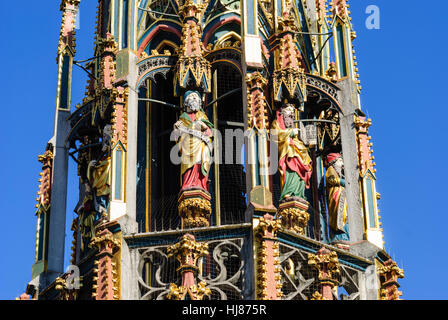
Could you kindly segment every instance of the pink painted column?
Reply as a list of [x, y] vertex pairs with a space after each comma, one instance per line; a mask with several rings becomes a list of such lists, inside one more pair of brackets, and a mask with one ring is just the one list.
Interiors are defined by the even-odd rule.
[[117, 273], [114, 267], [116, 267], [112, 261], [114, 249], [120, 247], [120, 244], [118, 240], [113, 238], [113, 234], [108, 229], [104, 229], [99, 232], [96, 237], [92, 239], [90, 246], [93, 247], [97, 247], [98, 251], [97, 258], [95, 262], [96, 267], [95, 270], [97, 275], [93, 278], [95, 283], [93, 287], [95, 291], [92, 296], [97, 300], [118, 300], [118, 296], [115, 292], [119, 290], [115, 284], [117, 281], [116, 277]]
[[280, 282], [281, 278], [281, 270], [279, 256], [279, 244], [277, 240], [277, 232], [281, 227], [280, 220], [274, 220], [273, 215], [267, 214], [260, 218], [255, 234], [256, 236], [256, 281], [257, 285], [256, 290], [256, 300], [279, 300], [283, 295], [281, 290], [282, 286]]
[[180, 240], [179, 242], [172, 246], [168, 247], [167, 251], [168, 257], [175, 257], [181, 265], [177, 270], [181, 273], [182, 278], [182, 282], [179, 287], [173, 283], [170, 284], [170, 291], [167, 295], [167, 299], [178, 300], [185, 300], [188, 295], [191, 300], [202, 300], [206, 296], [210, 295], [211, 293], [210, 289], [206, 287], [205, 281], [201, 281], [198, 285], [196, 279], [199, 270], [198, 263], [201, 257], [208, 255], [208, 245], [205, 243], [196, 242], [195, 237], [190, 234], [185, 234]]
[[379, 268], [378, 273], [380, 276], [380, 285], [381, 283], [380, 298], [382, 300], [400, 300], [399, 297], [403, 294], [397, 289], [401, 286], [398, 283], [398, 278], [404, 278], [404, 271], [398, 267], [396, 263], [391, 259], [387, 260], [383, 266]]

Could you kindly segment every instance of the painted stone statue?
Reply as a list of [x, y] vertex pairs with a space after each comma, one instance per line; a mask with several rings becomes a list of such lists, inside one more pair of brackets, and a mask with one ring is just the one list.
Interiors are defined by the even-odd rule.
[[280, 201], [290, 198], [300, 198], [305, 199], [305, 189], [309, 188], [309, 184], [312, 171], [312, 161], [308, 153], [308, 149], [299, 137], [299, 129], [295, 128], [294, 124], [295, 116], [295, 107], [291, 104], [284, 104], [281, 109], [277, 111], [276, 119], [272, 122], [272, 133], [278, 138], [279, 166], [279, 170], [281, 177], [281, 192]]
[[195, 91], [187, 91], [184, 96], [183, 102], [184, 110], [179, 119], [175, 124], [174, 128], [177, 138], [176, 140], [179, 147], [179, 151], [181, 156], [181, 191], [191, 189], [202, 189], [208, 192], [208, 177], [211, 164], [211, 158], [213, 149], [212, 140], [212, 134], [213, 125], [208, 119], [202, 108], [202, 101], [199, 92]]
[[326, 182], [327, 200], [329, 216], [330, 237], [332, 242], [341, 242], [348, 241], [349, 239], [347, 216], [347, 206], [345, 188], [344, 167], [342, 155], [338, 153], [329, 153], [326, 158], [326, 165], [327, 169], [326, 174]]
[[87, 175], [93, 198], [94, 209], [96, 213], [95, 222], [106, 216], [110, 201], [109, 196], [111, 191], [110, 182], [111, 163], [110, 148], [112, 133], [112, 128], [110, 125], [106, 125], [103, 130], [102, 153], [99, 160], [92, 160], [89, 164], [87, 171]]
[[[86, 170], [86, 175], [84, 179], [84, 195], [82, 203], [80, 207], [77, 211], [79, 215], [80, 223], [80, 231], [82, 239], [81, 244], [81, 250], [84, 251], [87, 247], [91, 239], [95, 237], [96, 233], [96, 225], [107, 216], [107, 212], [109, 205], [110, 183], [110, 173], [111, 167], [110, 148], [112, 132], [112, 126], [106, 125], [103, 130], [103, 134], [101, 154], [99, 160], [93, 160], [88, 163]], [[85, 144], [88, 145], [90, 141], [86, 140]]]

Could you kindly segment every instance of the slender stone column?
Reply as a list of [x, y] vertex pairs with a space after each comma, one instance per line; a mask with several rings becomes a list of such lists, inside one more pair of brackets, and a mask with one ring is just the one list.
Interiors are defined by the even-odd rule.
[[64, 269], [65, 232], [66, 216], [67, 183], [68, 165], [68, 149], [65, 142], [70, 129], [70, 125], [67, 120], [70, 114], [71, 96], [71, 86], [72, 68], [75, 51], [75, 22], [80, 0], [62, 0], [60, 8], [63, 14], [61, 30], [58, 51], [58, 75], [56, 109], [54, 127], [54, 135], [51, 141], [54, 147], [54, 151], [51, 199], [51, 212], [49, 226], [48, 259], [48, 264], [46, 284], [52, 282], [58, 274], [63, 273]]
[[350, 242], [355, 243], [364, 240], [364, 227], [362, 201], [362, 197], [359, 184], [358, 155], [357, 139], [356, 134], [356, 129], [354, 121], [354, 115], [358, 107], [356, 97], [353, 96], [354, 84], [350, 79], [341, 81], [337, 83], [341, 89], [341, 102], [343, 115], [340, 120], [341, 140], [345, 171], [347, 208], [349, 229]]
[[116, 269], [116, 265], [112, 260], [115, 249], [120, 247], [120, 241], [114, 238], [112, 233], [109, 230], [105, 229], [98, 233], [98, 236], [92, 239], [90, 246], [98, 248], [98, 253], [95, 262], [95, 269], [96, 275], [93, 279], [95, 284], [93, 286], [94, 291], [93, 296], [96, 300], [119, 300], [119, 288], [116, 284], [118, 280], [118, 274]]

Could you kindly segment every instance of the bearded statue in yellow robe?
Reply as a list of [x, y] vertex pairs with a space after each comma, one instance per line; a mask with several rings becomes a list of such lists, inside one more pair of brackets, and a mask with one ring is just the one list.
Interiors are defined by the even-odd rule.
[[85, 190], [84, 198], [80, 207], [77, 211], [79, 215], [80, 222], [81, 244], [81, 249], [83, 252], [96, 233], [96, 227], [100, 221], [106, 217], [110, 201], [109, 197], [111, 190], [110, 184], [111, 172], [111, 164], [110, 149], [112, 133], [112, 129], [111, 125], [106, 125], [103, 129], [103, 134], [101, 154], [98, 160], [93, 160], [88, 163], [84, 184]]
[[278, 144], [279, 160], [279, 171], [281, 178], [281, 192], [280, 201], [293, 197], [297, 197], [305, 199], [305, 189], [310, 188], [310, 180], [312, 172], [312, 161], [308, 153], [308, 149], [299, 137], [299, 129], [295, 128], [294, 124], [295, 114], [295, 109], [293, 105], [289, 104], [285, 104], [281, 109], [277, 111], [277, 116], [272, 125], [272, 133]]
[[196, 91], [187, 91], [184, 96], [184, 111], [174, 126], [175, 133], [178, 138], [176, 140], [179, 147], [179, 152], [181, 156], [181, 190], [194, 189], [202, 189], [208, 192], [208, 177], [211, 164], [211, 155], [213, 150], [212, 141], [212, 133], [213, 125], [208, 119], [202, 108], [202, 103], [200, 94]]
[[345, 241], [349, 241], [347, 213], [347, 206], [345, 188], [344, 167], [341, 154], [337, 153], [331, 153], [327, 155], [326, 162], [327, 169], [326, 176], [327, 206], [328, 204], [330, 234], [331, 242]]
[[110, 125], [106, 125], [103, 130], [102, 154], [99, 160], [93, 160], [88, 164], [87, 174], [89, 185], [93, 194], [93, 199], [94, 209], [97, 214], [95, 221], [100, 219], [106, 215], [109, 205], [109, 197], [111, 190], [110, 184], [111, 172], [110, 142], [111, 141], [112, 129]]

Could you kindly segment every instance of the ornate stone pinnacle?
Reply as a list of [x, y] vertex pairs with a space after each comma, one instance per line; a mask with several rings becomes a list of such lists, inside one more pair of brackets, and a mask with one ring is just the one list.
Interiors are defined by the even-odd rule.
[[68, 47], [72, 55], [76, 54], [75, 53], [75, 20], [78, 9], [81, 0], [62, 0], [60, 7], [60, 10], [63, 12], [61, 29], [60, 33], [60, 37], [58, 47], [58, 55], [60, 54]]
[[181, 48], [178, 52], [179, 56], [175, 72], [174, 83], [176, 90], [176, 95], [180, 94], [179, 88], [185, 89], [189, 86], [201, 88], [206, 92], [211, 92], [211, 66], [208, 60], [204, 58], [203, 54], [202, 35], [202, 28], [200, 22], [205, 9], [208, 5], [208, 1], [202, 1], [198, 3], [192, 0], [186, 0], [179, 8], [179, 14], [182, 18], [182, 44]]
[[200, 21], [204, 12], [208, 5], [209, 0], [199, 1], [195, 2], [194, 0], [185, 0], [183, 4], [179, 6], [179, 10], [178, 11], [180, 16], [184, 19], [190, 18], [194, 18]]
[[247, 75], [245, 80], [247, 85], [248, 105], [249, 112], [248, 119], [250, 128], [256, 127], [257, 129], [261, 130], [269, 127], [267, 123], [267, 118], [266, 98], [264, 94], [264, 90], [266, 86], [268, 81], [259, 71], [252, 73]]
[[112, 233], [109, 230], [105, 229], [101, 231], [100, 231], [97, 236], [92, 239], [89, 245], [89, 247], [95, 247], [102, 253], [106, 253], [110, 255], [112, 255], [113, 249], [117, 247], [120, 247], [120, 244], [118, 240], [114, 238]]
[[170, 291], [167, 295], [167, 299], [178, 300], [184, 300], [187, 294], [189, 295], [192, 300], [202, 300], [206, 296], [211, 295], [211, 290], [205, 286], [207, 282], [203, 281], [196, 285], [196, 275], [199, 269], [197, 265], [199, 259], [208, 254], [208, 244], [196, 242], [194, 236], [190, 234], [185, 234], [178, 243], [167, 248], [168, 257], [175, 257], [179, 262], [181, 266], [177, 269], [182, 275], [182, 285], [178, 286], [172, 283], [170, 285]]
[[198, 270], [197, 263], [198, 259], [208, 254], [208, 244], [196, 242], [194, 236], [190, 234], [185, 234], [178, 243], [167, 248], [168, 257], [175, 257], [179, 261], [180, 265], [178, 270], [182, 272], [185, 269], [192, 269], [196, 271]]
[[404, 278], [404, 271], [398, 267], [396, 263], [391, 258], [383, 264], [385, 265], [378, 268], [378, 273], [380, 277], [381, 288], [380, 293], [380, 300], [400, 300], [399, 297], [403, 294], [397, 289], [400, 287], [398, 283], [398, 278]]
[[113, 250], [120, 247], [120, 241], [114, 238], [112, 233], [107, 229], [99, 231], [98, 235], [91, 240], [90, 247], [96, 246], [99, 251], [95, 263], [96, 267], [93, 271], [97, 274], [93, 279], [95, 283], [92, 287], [94, 291], [92, 295], [96, 300], [119, 300], [119, 288], [117, 284], [119, 277], [117, 270], [117, 265], [112, 261], [113, 255]]
[[338, 257], [336, 251], [330, 251], [324, 247], [315, 254], [308, 254], [308, 265], [312, 267], [318, 271], [318, 278], [321, 288], [321, 293], [324, 299], [329, 300], [333, 300], [332, 290], [335, 286], [339, 285], [340, 271], [340, 267]]
[[277, 233], [277, 231], [281, 229], [281, 221], [278, 219], [274, 219], [271, 215], [267, 214], [262, 218], [259, 219], [259, 222], [257, 230], [257, 234], [261, 236], [274, 237], [276, 237]]
[[309, 265], [315, 268], [319, 271], [319, 280], [325, 281], [329, 280], [337, 282], [337, 278], [340, 273], [340, 268], [337, 253], [334, 251], [330, 251], [326, 248], [322, 248], [315, 254], [308, 254], [308, 265]]

